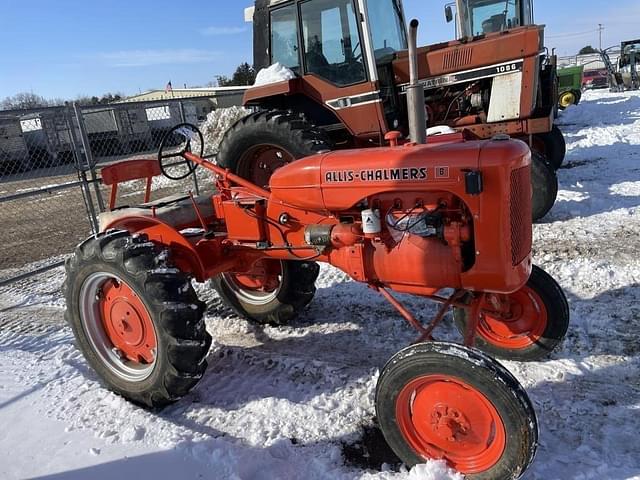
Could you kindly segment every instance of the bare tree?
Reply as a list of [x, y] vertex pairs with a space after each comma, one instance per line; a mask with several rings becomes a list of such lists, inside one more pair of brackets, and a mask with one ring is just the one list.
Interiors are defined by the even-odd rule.
[[19, 110], [35, 108], [40, 108], [49, 106], [53, 103], [41, 96], [30, 92], [22, 92], [10, 97], [7, 97], [0, 102], [0, 109], [5, 110]]

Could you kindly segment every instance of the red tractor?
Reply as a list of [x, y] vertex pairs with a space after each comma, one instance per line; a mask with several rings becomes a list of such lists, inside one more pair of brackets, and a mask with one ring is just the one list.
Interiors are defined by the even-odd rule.
[[[323, 150], [382, 146], [386, 132], [397, 130], [408, 136], [408, 113], [406, 91], [409, 80], [409, 60], [404, 14], [401, 0], [287, 0], [258, 0], [245, 15], [254, 23], [254, 66], [259, 69], [278, 63], [289, 68], [296, 76], [292, 79], [251, 88], [245, 93], [244, 104], [257, 110], [231, 127], [220, 145], [218, 163], [254, 183], [265, 187], [272, 172], [291, 161]], [[533, 218], [537, 220], [545, 215], [555, 203], [558, 186], [555, 171], [563, 161], [566, 149], [562, 133], [553, 124], [558, 94], [555, 56], [544, 54], [544, 27], [533, 25], [531, 0], [457, 0], [459, 40], [418, 48], [418, 74], [425, 91], [425, 105], [430, 125], [465, 130], [471, 138], [487, 139], [501, 133], [524, 140], [532, 148]]]
[[[108, 166], [102, 173], [113, 184], [130, 179], [135, 169], [142, 178], [161, 171], [171, 179], [188, 175], [199, 165], [211, 171], [217, 192], [211, 196], [171, 198], [109, 212], [101, 217], [103, 232], [82, 242], [67, 263], [66, 314], [84, 356], [109, 388], [134, 402], [151, 407], [161, 406], [185, 396], [205, 374], [211, 338], [203, 321], [205, 306], [197, 297], [191, 281], [212, 281], [222, 300], [242, 316], [255, 322], [286, 323], [302, 312], [314, 296], [319, 261], [330, 264], [384, 296], [419, 333], [418, 341], [394, 355], [381, 371], [376, 393], [376, 414], [386, 441], [407, 466], [437, 457], [474, 479], [517, 479], [534, 459], [538, 433], [535, 413], [524, 389], [505, 368], [483, 352], [513, 360], [535, 360], [547, 355], [565, 336], [569, 319], [567, 301], [558, 283], [531, 262], [531, 150], [522, 142], [501, 135], [492, 141], [466, 140], [461, 133], [438, 136], [427, 143], [398, 144], [399, 131], [387, 135], [390, 147], [324, 152], [279, 168], [270, 178], [268, 190], [202, 158], [202, 133], [186, 123], [171, 130], [160, 148], [158, 162]], [[443, 305], [426, 327], [403, 306], [391, 291], [425, 297]], [[432, 333], [451, 307], [465, 345], [435, 341]], [[167, 146], [178, 135], [185, 139], [179, 148]], [[424, 110], [419, 102], [412, 102], [416, 119]], [[410, 92], [423, 92], [418, 82], [411, 82]], [[421, 131], [419, 120], [411, 129]], [[184, 167], [181, 176], [172, 171]]]

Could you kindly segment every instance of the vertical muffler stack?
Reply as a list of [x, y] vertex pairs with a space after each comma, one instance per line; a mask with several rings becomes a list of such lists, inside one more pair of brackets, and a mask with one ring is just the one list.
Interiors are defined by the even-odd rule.
[[426, 143], [426, 132], [427, 124], [424, 88], [419, 81], [418, 72], [417, 43], [417, 33], [419, 22], [417, 19], [412, 19], [410, 25], [408, 38], [409, 44], [409, 57], [410, 83], [407, 89], [407, 103], [410, 135], [411, 141], [420, 144]]

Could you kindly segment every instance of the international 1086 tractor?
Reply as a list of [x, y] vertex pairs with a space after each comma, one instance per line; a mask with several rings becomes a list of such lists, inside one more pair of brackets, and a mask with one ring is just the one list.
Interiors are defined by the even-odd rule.
[[[388, 134], [388, 147], [329, 151], [294, 161], [273, 172], [265, 189], [202, 157], [203, 134], [189, 123], [176, 126], [163, 140], [156, 160], [129, 162], [104, 167], [102, 177], [116, 189], [119, 182], [162, 173], [173, 180], [187, 177], [198, 165], [210, 171], [217, 191], [212, 195], [172, 197], [104, 213], [100, 219], [102, 232], [81, 243], [66, 264], [66, 313], [80, 349], [105, 384], [114, 391], [143, 406], [159, 407], [185, 396], [205, 374], [211, 337], [204, 324], [205, 304], [198, 299], [192, 280], [210, 283], [225, 303], [250, 322], [285, 324], [301, 314], [314, 297], [319, 262], [329, 263], [384, 297], [419, 334], [415, 343], [400, 350], [383, 366], [376, 386], [375, 414], [387, 443], [408, 466], [439, 458], [474, 480], [517, 479], [533, 461], [538, 439], [537, 417], [525, 391], [512, 374], [487, 354], [515, 360], [537, 360], [554, 349], [567, 332], [569, 313], [566, 298], [557, 283], [531, 261], [531, 153], [524, 143], [501, 135], [493, 140], [467, 140], [462, 133], [445, 134], [424, 142], [424, 92], [413, 60], [409, 95], [411, 143], [399, 144], [399, 131]], [[442, 304], [430, 323], [425, 325], [402, 305], [393, 292], [416, 295]], [[464, 344], [435, 341], [434, 330], [451, 307]], [[410, 33], [413, 59], [417, 59], [415, 43], [417, 24], [414, 20]]]
[[[292, 70], [296, 78], [248, 89], [243, 103], [258, 110], [230, 127], [221, 143], [217, 161], [221, 165], [259, 185], [267, 186], [269, 177], [277, 168], [298, 158], [328, 149], [373, 147], [383, 145], [385, 134], [393, 130], [408, 136], [408, 114], [406, 91], [409, 80], [409, 65], [405, 19], [401, 0], [258, 0], [244, 15], [254, 23], [254, 64], [257, 70], [278, 63]], [[506, 134], [524, 141], [532, 148], [533, 219], [537, 220], [546, 214], [554, 204], [558, 187], [555, 172], [562, 162], [566, 151], [563, 135], [553, 123], [557, 104], [556, 58], [545, 53], [543, 26], [534, 25], [531, 0], [458, 0], [456, 9], [458, 40], [418, 48], [418, 76], [425, 90], [427, 118], [431, 127], [443, 126], [465, 131], [469, 138], [488, 139], [497, 134]], [[448, 19], [454, 18], [449, 5], [446, 10]]]

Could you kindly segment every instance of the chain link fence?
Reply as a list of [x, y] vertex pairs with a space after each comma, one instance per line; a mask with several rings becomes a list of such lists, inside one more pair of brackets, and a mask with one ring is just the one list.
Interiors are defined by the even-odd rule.
[[[107, 165], [141, 159], [157, 159], [158, 148], [169, 131], [180, 123], [201, 124], [216, 107], [215, 98], [199, 97], [194, 99], [112, 104], [87, 107], [68, 106], [16, 111], [0, 111], [0, 285], [60, 265], [65, 255], [71, 252], [76, 244], [98, 229], [97, 215], [108, 207], [109, 187], [101, 184], [100, 171]], [[152, 184], [152, 200], [178, 193], [203, 193], [211, 188], [212, 183], [202, 168], [178, 182], [161, 176], [155, 177]], [[145, 182], [141, 180], [120, 184], [118, 191], [118, 206], [137, 205], [143, 202]], [[167, 146], [177, 148], [184, 139], [174, 135], [165, 141]], [[186, 166], [178, 164], [169, 167], [176, 177]]]

